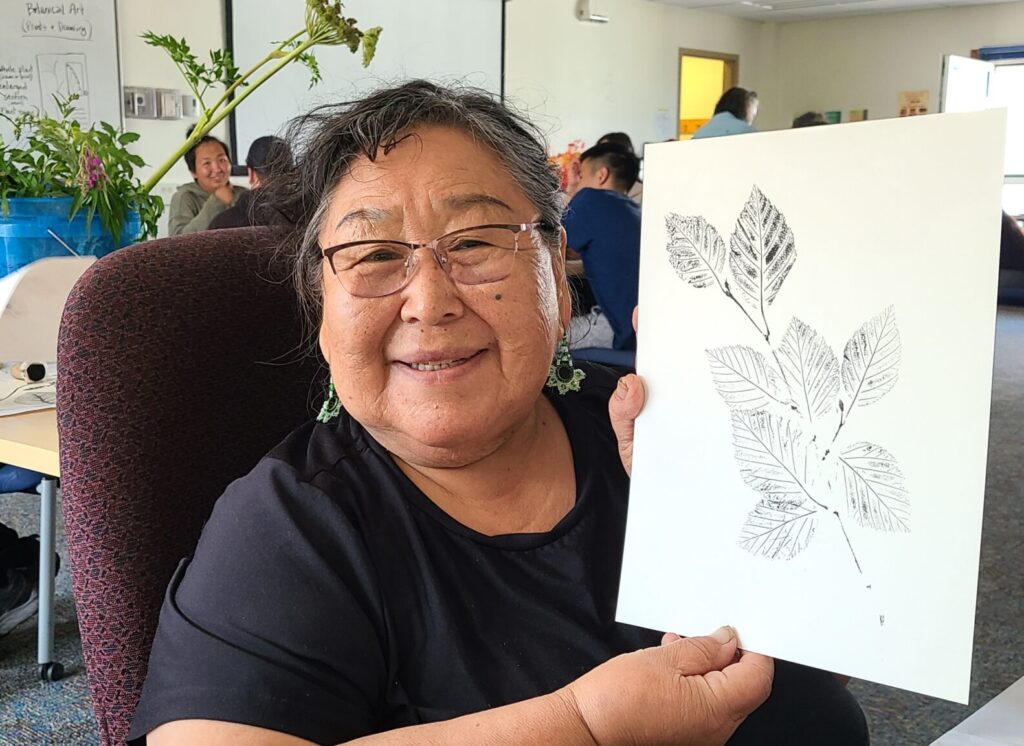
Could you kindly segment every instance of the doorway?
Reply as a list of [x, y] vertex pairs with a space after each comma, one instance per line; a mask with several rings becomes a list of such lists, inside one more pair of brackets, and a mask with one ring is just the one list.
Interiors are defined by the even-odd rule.
[[712, 117], [716, 103], [724, 91], [735, 85], [738, 79], [739, 57], [735, 55], [697, 50], [679, 49], [679, 76], [678, 139], [689, 140], [695, 132]]

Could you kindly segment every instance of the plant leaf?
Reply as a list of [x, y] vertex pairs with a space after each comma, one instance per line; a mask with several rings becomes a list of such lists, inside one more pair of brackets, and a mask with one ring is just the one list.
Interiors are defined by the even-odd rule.
[[894, 456], [882, 447], [868, 442], [859, 442], [843, 450], [839, 457], [840, 480], [844, 488], [848, 510], [859, 525], [883, 531], [896, 532], [909, 532], [910, 505], [909, 496], [904, 484], [904, 477]]
[[855, 406], [867, 406], [877, 401], [893, 388], [898, 378], [898, 368], [901, 358], [901, 344], [893, 306], [889, 306], [877, 316], [865, 323], [851, 338], [845, 346], [841, 371], [843, 386], [850, 399], [848, 411]]
[[743, 346], [727, 346], [706, 351], [715, 385], [721, 397], [734, 410], [754, 410], [763, 409], [773, 403], [783, 404], [781, 393], [782, 384], [780, 376], [770, 365], [763, 355], [749, 347]]
[[821, 335], [799, 319], [793, 318], [778, 348], [780, 360], [792, 397], [792, 404], [810, 423], [835, 411], [837, 403], [839, 384], [839, 363], [832, 349]]
[[800, 504], [810, 496], [807, 447], [803, 442], [801, 432], [793, 428], [788, 420], [765, 412], [749, 412], [733, 411], [732, 416], [734, 449], [741, 475], [745, 483], [764, 495], [773, 504]]
[[794, 237], [781, 212], [754, 186], [750, 196], [739, 217], [730, 242], [729, 264], [739, 293], [752, 305], [762, 310], [773, 302], [796, 259]]
[[702, 217], [696, 216], [680, 216], [674, 213], [666, 215], [666, 228], [669, 240], [667, 247], [670, 263], [679, 277], [696, 288], [705, 288], [720, 282], [720, 277], [724, 269], [726, 257], [725, 245], [717, 230]]
[[741, 532], [739, 544], [742, 548], [754, 555], [774, 559], [791, 559], [808, 545], [815, 532], [817, 521], [817, 512], [800, 504], [774, 505], [762, 500], [748, 515]]

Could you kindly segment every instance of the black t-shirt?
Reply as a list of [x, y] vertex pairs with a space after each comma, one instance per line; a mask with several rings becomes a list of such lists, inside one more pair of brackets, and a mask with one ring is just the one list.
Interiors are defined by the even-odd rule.
[[[198, 718], [251, 724], [331, 745], [396, 727], [442, 720], [551, 692], [617, 654], [659, 644], [661, 633], [614, 622], [625, 527], [628, 481], [619, 461], [606, 407], [617, 378], [609, 370], [589, 365], [581, 393], [550, 397], [569, 435], [575, 466], [578, 502], [550, 532], [486, 537], [458, 523], [437, 507], [399, 470], [386, 451], [347, 415], [332, 425], [310, 423], [296, 431], [219, 499], [192, 559], [181, 564], [167, 591], [142, 696], [129, 737], [134, 740], [167, 721]], [[779, 662], [772, 697], [739, 728], [733, 744], [866, 744], [864, 717], [853, 698], [826, 673]], [[685, 594], [685, 573], [679, 572], [677, 590]]]

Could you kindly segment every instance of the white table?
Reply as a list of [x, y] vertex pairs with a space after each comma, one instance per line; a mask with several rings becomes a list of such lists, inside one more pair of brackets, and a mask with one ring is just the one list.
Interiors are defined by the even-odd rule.
[[1024, 746], [1024, 679], [1023, 677], [982, 707], [961, 723], [934, 742], [931, 746]]

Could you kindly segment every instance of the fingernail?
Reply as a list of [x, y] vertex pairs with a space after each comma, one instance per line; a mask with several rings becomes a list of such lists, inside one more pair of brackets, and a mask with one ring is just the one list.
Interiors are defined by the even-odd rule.
[[730, 626], [722, 626], [712, 633], [711, 637], [722, 644], [727, 643], [735, 637], [735, 630]]
[[617, 385], [614, 395], [617, 399], [623, 399], [627, 396], [628, 392], [628, 385], [625, 378], [620, 378]]

